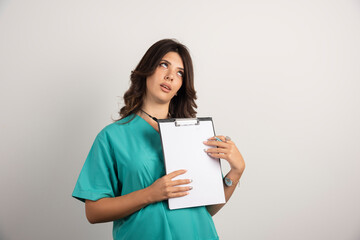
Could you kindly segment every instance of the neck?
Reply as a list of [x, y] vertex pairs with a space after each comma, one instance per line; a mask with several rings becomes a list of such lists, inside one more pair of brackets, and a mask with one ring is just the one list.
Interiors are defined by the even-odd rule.
[[164, 104], [154, 103], [144, 102], [143, 107], [142, 105], [142, 110], [154, 117], [155, 117], [158, 119], [164, 119], [168, 118], [169, 108], [169, 104]]

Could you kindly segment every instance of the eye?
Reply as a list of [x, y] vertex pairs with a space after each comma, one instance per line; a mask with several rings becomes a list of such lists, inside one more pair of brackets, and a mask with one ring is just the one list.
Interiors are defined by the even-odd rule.
[[183, 77], [184, 76], [184, 72], [180, 71], [177, 73], [180, 77]]
[[165, 62], [163, 62], [159, 64], [161, 66], [165, 68], [169, 67], [167, 66], [169, 65]]

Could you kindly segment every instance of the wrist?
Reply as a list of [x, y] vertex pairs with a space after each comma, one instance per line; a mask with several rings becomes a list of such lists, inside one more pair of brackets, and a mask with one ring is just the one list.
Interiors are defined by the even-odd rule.
[[149, 204], [151, 204], [155, 202], [153, 199], [152, 192], [150, 188], [151, 187], [146, 187], [148, 188], [145, 188], [141, 190], [143, 195], [144, 203], [148, 205]]
[[228, 174], [224, 177], [223, 181], [224, 179], [224, 184], [228, 187], [239, 185], [240, 178], [238, 178], [231, 175], [233, 174]]

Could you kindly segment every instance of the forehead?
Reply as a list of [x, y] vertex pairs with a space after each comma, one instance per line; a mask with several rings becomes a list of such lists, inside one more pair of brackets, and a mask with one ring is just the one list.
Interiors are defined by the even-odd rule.
[[184, 68], [183, 66], [183, 62], [180, 55], [176, 52], [169, 52], [163, 56], [162, 60], [166, 60], [170, 62], [174, 67], [179, 68]]

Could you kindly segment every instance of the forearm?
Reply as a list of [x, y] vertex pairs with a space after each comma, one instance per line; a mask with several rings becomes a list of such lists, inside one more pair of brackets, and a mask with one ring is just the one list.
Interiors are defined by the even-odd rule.
[[178, 187], [178, 185], [188, 184], [192, 181], [189, 179], [185, 179], [171, 180], [175, 177], [185, 173], [187, 170], [177, 170], [166, 175], [156, 180], [153, 184], [148, 187], [122, 196], [111, 198], [104, 198], [94, 201], [86, 200], [85, 209], [86, 207], [86, 216], [90, 223], [96, 223], [113, 221], [119, 219], [126, 217], [150, 204], [172, 198], [186, 196], [191, 187]]
[[[225, 198], [226, 202], [222, 204], [210, 205], [206, 206], [207, 209], [211, 216], [214, 216], [228, 201], [231, 197], [235, 189], [238, 184], [234, 184], [231, 186], [227, 186], [223, 183]], [[230, 170], [228, 174], [226, 176], [232, 179], [240, 179], [242, 173], [237, 173], [233, 171]]]
[[86, 200], [85, 206], [86, 212], [86, 217], [90, 223], [97, 223], [113, 221], [119, 219], [123, 218], [131, 214], [152, 203], [149, 193], [147, 188], [146, 188], [122, 196], [111, 198], [104, 198], [94, 201]]

